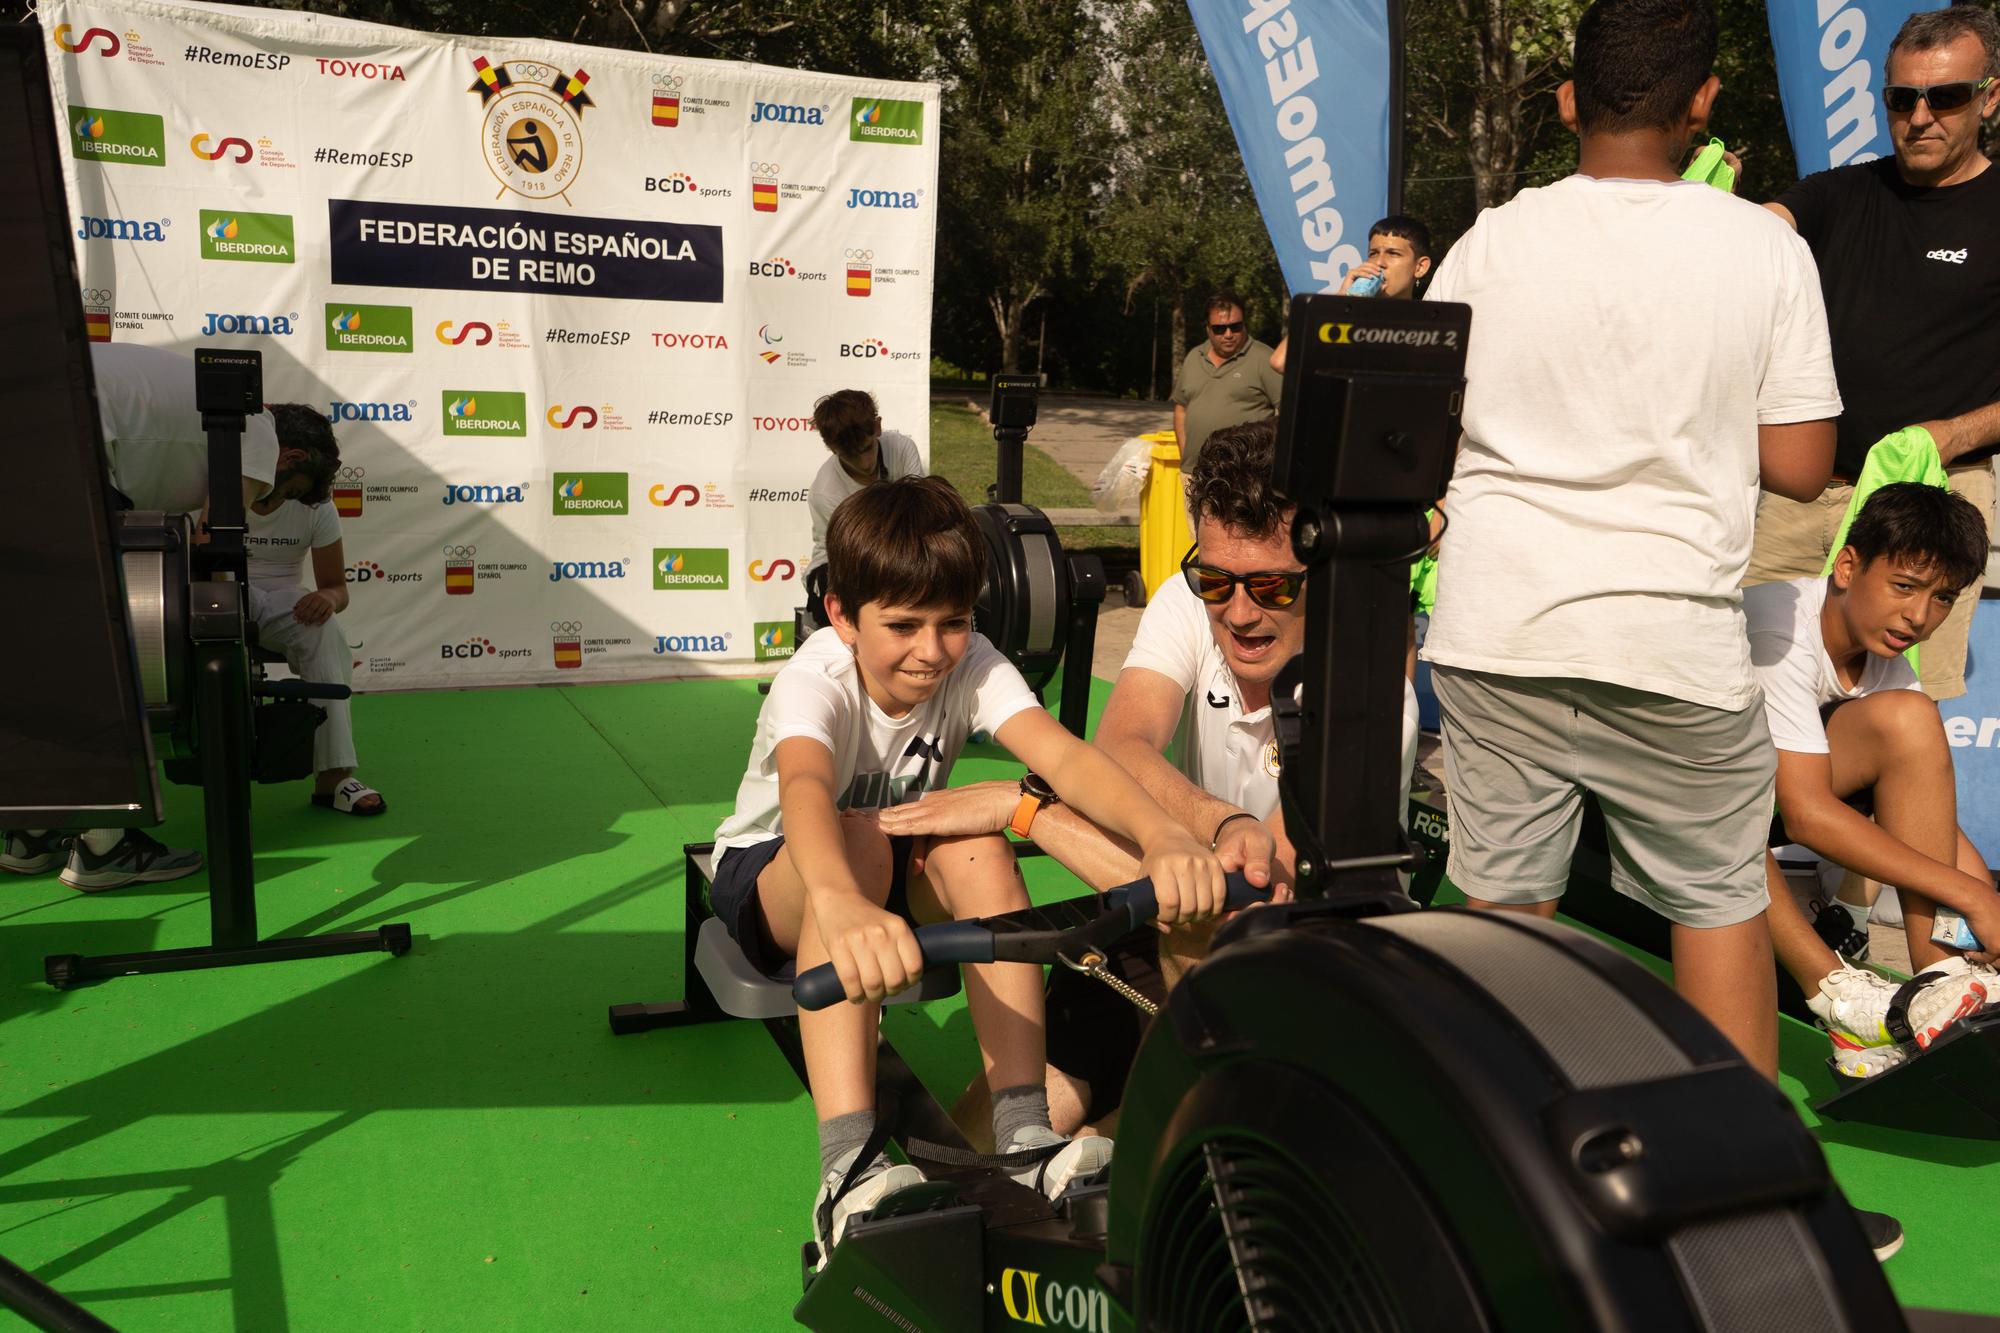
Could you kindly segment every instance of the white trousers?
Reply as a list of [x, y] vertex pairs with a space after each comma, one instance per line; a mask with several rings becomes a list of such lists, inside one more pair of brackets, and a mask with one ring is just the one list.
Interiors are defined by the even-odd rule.
[[[350, 685], [352, 657], [337, 615], [318, 625], [301, 625], [293, 614], [294, 605], [310, 590], [299, 587], [251, 584], [249, 608], [263, 647], [283, 653], [292, 672], [305, 682]], [[316, 772], [357, 767], [352, 731], [350, 700], [312, 700], [328, 717], [314, 732], [314, 767]]]

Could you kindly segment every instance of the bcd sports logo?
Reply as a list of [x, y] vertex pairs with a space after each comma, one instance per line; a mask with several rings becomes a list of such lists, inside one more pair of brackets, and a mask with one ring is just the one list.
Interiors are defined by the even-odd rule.
[[501, 648], [483, 636], [473, 635], [460, 642], [441, 645], [441, 658], [445, 660], [502, 660], [532, 657], [535, 650], [527, 647]]
[[345, 567], [344, 576], [347, 584], [366, 584], [377, 583], [391, 585], [422, 583], [424, 576], [420, 571], [391, 572], [384, 570], [382, 566], [371, 560], [360, 560]]
[[560, 472], [553, 475], [553, 515], [558, 516], [621, 516], [628, 513], [629, 475], [622, 472]]
[[413, 349], [413, 315], [410, 306], [325, 305], [327, 350], [409, 354]]
[[655, 548], [653, 552], [654, 586], [655, 591], [707, 590], [726, 591], [729, 587], [729, 551], [725, 548]]
[[154, 114], [73, 105], [68, 108], [72, 155], [77, 159], [165, 167], [164, 117]]
[[915, 351], [895, 352], [884, 342], [876, 338], [865, 338], [853, 343], [842, 342], [839, 346], [839, 355], [843, 358], [861, 359], [914, 360], [921, 354]]
[[763, 662], [788, 659], [796, 653], [795, 628], [791, 622], [758, 622], [753, 626], [755, 662]]
[[479, 95], [483, 113], [479, 139], [487, 165], [503, 188], [533, 199], [563, 198], [581, 170], [584, 149], [582, 115], [593, 103], [585, 89], [590, 77], [582, 68], [569, 75], [555, 67], [525, 60], [493, 65], [483, 56], [473, 60], [477, 78], [469, 90]]
[[208, 260], [224, 260], [289, 264], [294, 262], [293, 220], [289, 215], [222, 211], [203, 209], [199, 214], [201, 229], [201, 258]]
[[851, 104], [850, 141], [911, 145], [922, 144], [923, 104], [918, 101], [853, 98]]
[[445, 390], [442, 395], [443, 411], [442, 433], [447, 436], [489, 436], [521, 437], [526, 435], [526, 394], [519, 392]]

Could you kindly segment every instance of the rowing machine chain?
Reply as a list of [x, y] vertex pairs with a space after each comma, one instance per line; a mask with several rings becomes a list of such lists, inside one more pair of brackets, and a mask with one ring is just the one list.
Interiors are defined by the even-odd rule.
[[1080, 960], [1074, 960], [1062, 953], [1057, 954], [1058, 960], [1067, 967], [1102, 982], [1149, 1017], [1156, 1017], [1160, 1007], [1126, 982], [1107, 970], [1105, 954], [1093, 947], [1085, 950]]

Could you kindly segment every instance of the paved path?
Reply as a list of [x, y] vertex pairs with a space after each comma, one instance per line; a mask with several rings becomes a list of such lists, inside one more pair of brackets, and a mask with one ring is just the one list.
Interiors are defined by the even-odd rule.
[[[1051, 392], [1040, 398], [1037, 423], [1029, 437], [1029, 443], [1052, 457], [1088, 487], [1119, 447], [1135, 435], [1172, 428], [1172, 404], [1168, 403]], [[934, 395], [937, 401], [969, 406], [983, 415], [985, 405], [974, 392], [941, 391]]]

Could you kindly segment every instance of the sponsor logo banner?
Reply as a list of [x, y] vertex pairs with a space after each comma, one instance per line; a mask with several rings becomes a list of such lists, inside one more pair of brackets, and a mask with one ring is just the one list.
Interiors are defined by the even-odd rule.
[[557, 516], [619, 516], [628, 513], [628, 474], [621, 472], [557, 472], [553, 479], [553, 514]]
[[882, 98], [853, 98], [851, 104], [849, 140], [863, 142], [908, 145], [920, 145], [923, 141], [923, 102]]
[[722, 228], [710, 225], [525, 213], [514, 210], [448, 207], [336, 199], [328, 200], [332, 282], [341, 285], [513, 292], [648, 301], [721, 302], [724, 282]]
[[77, 159], [159, 167], [165, 167], [165, 133], [163, 116], [157, 114], [75, 105], [68, 107], [71, 151]]
[[409, 354], [413, 348], [413, 310], [406, 306], [342, 305], [329, 304], [325, 307], [326, 327], [326, 346], [327, 350]]
[[526, 394], [519, 392], [455, 390], [446, 389], [442, 396], [443, 408], [442, 433], [447, 436], [492, 436], [521, 437], [527, 434]]
[[295, 259], [292, 217], [287, 215], [201, 209], [199, 215], [201, 230], [201, 255], [202, 259], [291, 264]]
[[656, 591], [704, 590], [725, 591], [729, 588], [729, 551], [725, 548], [700, 548], [675, 547], [653, 549], [654, 587]]
[[795, 640], [795, 625], [789, 621], [757, 622], [754, 626], [755, 661], [762, 662], [787, 659], [794, 655], [797, 646]]

